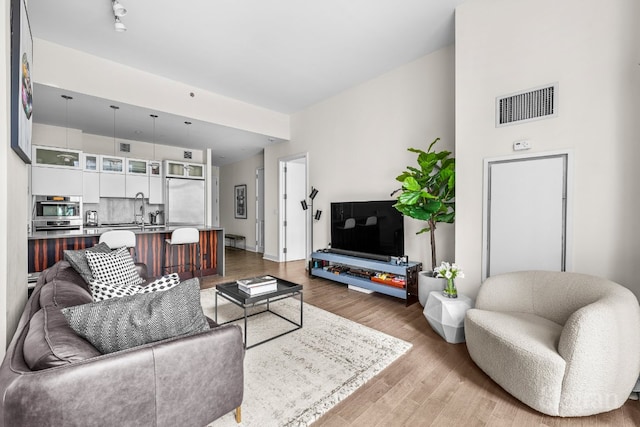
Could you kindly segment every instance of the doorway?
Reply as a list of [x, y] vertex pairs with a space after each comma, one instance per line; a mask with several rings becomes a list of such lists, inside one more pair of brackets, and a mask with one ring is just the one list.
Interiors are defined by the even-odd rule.
[[484, 202], [482, 279], [502, 273], [527, 270], [567, 271], [570, 258], [568, 242], [571, 219], [569, 196], [569, 181], [571, 176], [569, 152], [544, 155], [524, 156], [485, 160], [485, 186]]
[[306, 212], [302, 208], [300, 202], [306, 198], [307, 180], [307, 155], [303, 154], [280, 159], [279, 164], [279, 174], [280, 178], [279, 195], [280, 204], [279, 215], [280, 232], [278, 261], [290, 261], [303, 259], [307, 257], [306, 249], [307, 235]]

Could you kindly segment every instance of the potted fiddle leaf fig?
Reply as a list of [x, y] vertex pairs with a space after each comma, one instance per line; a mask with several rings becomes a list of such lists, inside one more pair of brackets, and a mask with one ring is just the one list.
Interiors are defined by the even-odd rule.
[[[421, 234], [426, 232], [430, 233], [431, 259], [431, 272], [427, 272], [419, 277], [426, 275], [436, 277], [433, 273], [437, 264], [437, 256], [435, 234], [437, 223], [453, 223], [455, 218], [455, 160], [449, 151], [435, 151], [434, 146], [441, 138], [436, 138], [429, 146], [427, 151], [409, 147], [408, 151], [418, 154], [417, 167], [409, 166], [395, 179], [402, 183], [402, 187], [392, 193], [392, 195], [397, 194], [397, 203], [393, 206], [406, 216], [426, 222], [426, 226], [415, 234]], [[422, 306], [429, 292], [420, 292], [419, 298]], [[442, 290], [440, 278], [436, 284], [431, 284], [432, 290]]]

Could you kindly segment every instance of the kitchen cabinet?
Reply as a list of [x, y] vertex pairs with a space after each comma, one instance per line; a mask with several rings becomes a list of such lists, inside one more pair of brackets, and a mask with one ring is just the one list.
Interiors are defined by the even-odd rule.
[[101, 197], [111, 197], [124, 198], [126, 194], [125, 191], [125, 159], [121, 157], [102, 155], [100, 157], [100, 188], [99, 192]]
[[125, 174], [105, 173], [103, 172], [99, 174], [99, 180], [100, 186], [99, 191], [100, 197], [110, 197], [125, 198]]
[[98, 172], [94, 172], [84, 171], [82, 174], [82, 178], [83, 190], [82, 194], [83, 198], [83, 203], [100, 203], [100, 175]]
[[148, 163], [146, 160], [134, 159], [127, 158], [126, 161], [125, 188], [125, 197], [134, 199], [137, 193], [142, 192], [145, 198], [149, 198], [149, 186]]
[[33, 166], [38, 166], [69, 169], [80, 169], [81, 165], [80, 161], [81, 157], [81, 151], [54, 147], [33, 146], [32, 155]]
[[32, 180], [31, 185], [31, 191], [32, 195], [50, 195], [73, 196], [83, 196], [83, 171], [78, 168], [72, 169], [49, 167], [32, 166], [31, 171]]
[[82, 153], [81, 162], [81, 166], [83, 170], [82, 179], [83, 177], [83, 190], [82, 194], [83, 198], [83, 203], [92, 203], [97, 204], [100, 200], [100, 193], [99, 156], [98, 154]]
[[195, 179], [204, 179], [204, 172], [205, 168], [203, 164], [189, 163], [185, 162], [173, 161], [166, 160], [165, 165], [166, 177], [188, 178]]
[[149, 204], [163, 204], [164, 200], [163, 181], [161, 171], [162, 167], [160, 161], [149, 161]]
[[139, 176], [126, 174], [125, 179], [125, 198], [135, 198], [137, 193], [142, 192], [145, 198], [149, 197], [149, 176]]

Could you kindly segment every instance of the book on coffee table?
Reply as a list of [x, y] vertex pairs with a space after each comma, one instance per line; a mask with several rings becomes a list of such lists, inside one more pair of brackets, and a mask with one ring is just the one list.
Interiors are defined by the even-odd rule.
[[277, 279], [271, 276], [261, 276], [247, 279], [241, 279], [236, 281], [239, 290], [251, 295], [255, 295], [267, 292], [271, 292], [277, 290]]

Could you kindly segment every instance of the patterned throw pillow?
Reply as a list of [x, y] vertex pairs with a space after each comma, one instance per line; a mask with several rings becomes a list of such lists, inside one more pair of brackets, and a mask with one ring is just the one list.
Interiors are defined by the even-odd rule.
[[180, 280], [178, 273], [174, 273], [162, 277], [152, 282], [145, 286], [133, 285], [121, 285], [105, 283], [94, 279], [89, 282], [92, 296], [94, 302], [107, 300], [112, 298], [128, 296], [140, 293], [145, 293], [165, 291], [179, 284]]
[[112, 251], [106, 243], [102, 242], [90, 248], [79, 250], [64, 250], [63, 252], [65, 260], [70, 263], [73, 268], [78, 272], [87, 283], [93, 279], [91, 269], [86, 258], [86, 253], [90, 252], [103, 253], [109, 253]]
[[137, 285], [143, 282], [143, 279], [139, 276], [132, 258], [127, 248], [124, 247], [107, 254], [101, 253], [87, 252], [86, 256], [94, 279], [105, 283], [109, 283], [119, 285]]
[[120, 285], [105, 283], [94, 279], [89, 282], [93, 301], [94, 302], [104, 301], [113, 298], [135, 295], [139, 292], [140, 286], [138, 285]]
[[145, 286], [139, 286], [139, 293], [147, 293], [159, 291], [165, 291], [172, 288], [180, 283], [180, 278], [178, 273], [172, 273], [172, 274], [164, 276], [154, 281], [149, 283]]
[[200, 303], [200, 287], [198, 279], [194, 278], [186, 281], [165, 292], [153, 292], [128, 296], [66, 308], [61, 310], [73, 330], [92, 344], [103, 354], [109, 353], [172, 337], [196, 333], [208, 330], [209, 326]]

